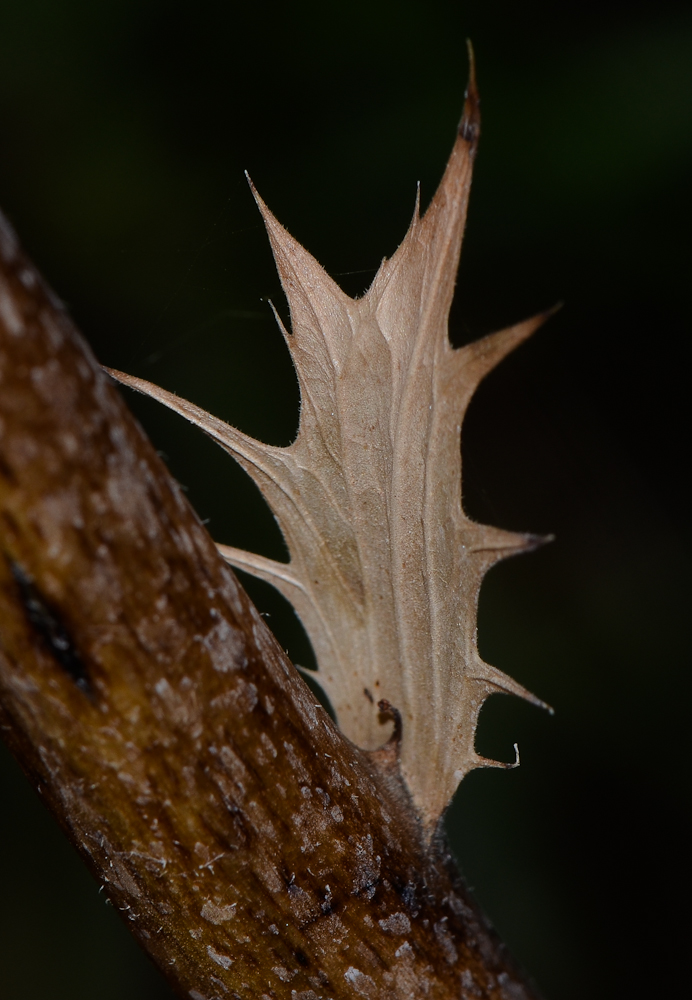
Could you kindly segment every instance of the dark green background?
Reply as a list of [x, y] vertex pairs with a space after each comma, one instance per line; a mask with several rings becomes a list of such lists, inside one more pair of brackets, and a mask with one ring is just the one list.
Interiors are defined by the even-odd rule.
[[[564, 311], [485, 382], [471, 408], [464, 434], [465, 503], [470, 514], [507, 528], [556, 533], [554, 545], [492, 571], [482, 592], [480, 615], [481, 653], [556, 706], [554, 719], [515, 700], [495, 698], [483, 712], [478, 740], [480, 751], [510, 760], [515, 739], [523, 757], [520, 771], [472, 773], [450, 809], [449, 833], [468, 880], [502, 935], [551, 1000], [687, 996], [690, 937], [690, 725], [688, 451], [692, 125], [692, 9], [682, 2], [450, 2], [430, 0], [279, 4], [165, 0], [3, 0], [0, 4], [0, 203], [103, 362], [159, 382], [267, 441], [289, 443], [297, 422], [297, 387], [266, 298], [284, 307], [263, 229], [242, 174], [245, 167], [276, 214], [353, 295], [366, 289], [381, 256], [391, 254], [407, 227], [418, 179], [426, 202], [441, 175], [462, 104], [466, 35], [474, 39], [483, 104], [483, 133], [451, 330], [457, 344], [563, 300]], [[155, 1000], [169, 994], [133, 944], [5, 751], [0, 770], [0, 985], [1, 1000]], [[153, 403], [127, 397], [216, 539], [282, 558], [279, 533], [255, 492], [220, 449]], [[299, 663], [311, 655], [290, 614], [269, 591], [253, 585], [252, 594]]]

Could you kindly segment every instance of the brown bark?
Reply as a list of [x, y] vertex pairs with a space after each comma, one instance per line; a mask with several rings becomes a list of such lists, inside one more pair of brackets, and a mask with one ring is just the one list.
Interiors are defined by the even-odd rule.
[[527, 998], [534, 996], [470, 901], [439, 839], [428, 846], [398, 775], [395, 744], [376, 754], [363, 753], [342, 736], [280, 649], [181, 493], [62, 309], [19, 248], [13, 233], [0, 215], [0, 728], [19, 761], [137, 938], [181, 995], [194, 998], [257, 997]]

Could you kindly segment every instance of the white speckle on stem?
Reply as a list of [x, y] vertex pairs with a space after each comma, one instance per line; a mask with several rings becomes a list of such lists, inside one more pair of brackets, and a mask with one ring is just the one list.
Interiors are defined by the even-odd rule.
[[386, 918], [378, 921], [380, 927], [387, 933], [403, 935], [410, 932], [411, 926], [409, 918], [402, 912], [392, 914]]
[[344, 974], [344, 978], [352, 985], [358, 994], [368, 997], [374, 997], [376, 994], [376, 987], [374, 981], [360, 970], [351, 965]]
[[287, 982], [291, 980], [296, 973], [295, 972], [291, 972], [282, 966], [276, 966], [272, 968], [272, 972], [283, 982]]
[[208, 900], [203, 906], [201, 912], [201, 916], [206, 920], [216, 925], [220, 925], [233, 919], [235, 915], [236, 905], [235, 903], [228, 905], [219, 906]]
[[207, 952], [212, 961], [223, 968], [227, 970], [232, 966], [233, 960], [228, 956], [218, 953], [211, 945], [207, 945]]
[[447, 927], [447, 919], [446, 917], [434, 925], [434, 933], [444, 953], [446, 961], [451, 965], [455, 963], [458, 959], [458, 952], [451, 935]]

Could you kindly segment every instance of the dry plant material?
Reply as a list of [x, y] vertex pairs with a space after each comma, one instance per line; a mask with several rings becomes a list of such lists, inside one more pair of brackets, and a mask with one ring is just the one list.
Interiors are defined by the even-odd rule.
[[273, 584], [293, 605], [312, 641], [318, 665], [317, 677], [332, 702], [340, 728], [356, 745], [373, 752], [387, 740], [392, 712], [400, 717], [399, 765], [424, 825], [432, 831], [462, 778], [476, 766], [515, 766], [484, 759], [474, 749], [475, 728], [482, 703], [493, 692], [507, 692], [543, 704], [507, 675], [480, 659], [476, 638], [477, 597], [485, 572], [501, 559], [536, 546], [542, 539], [475, 523], [462, 510], [460, 436], [464, 412], [479, 382], [514, 348], [531, 335], [547, 316], [543, 314], [455, 350], [448, 339], [448, 317], [454, 290], [480, 122], [478, 97], [472, 68], [462, 121], [443, 179], [423, 219], [416, 210], [406, 237], [392, 258], [383, 262], [368, 292], [361, 299], [348, 298], [307, 251], [282, 228], [253, 188], [268, 234], [292, 319], [289, 333], [276, 315], [296, 368], [301, 396], [299, 432], [290, 447], [275, 447], [258, 442], [192, 404], [148, 382], [117, 372], [110, 372], [122, 382], [157, 399], [204, 430], [240, 463], [258, 486], [278, 521], [291, 557], [285, 564], [220, 544], [218, 549], [231, 564]]
[[[293, 313], [293, 331], [287, 338], [298, 368], [303, 397], [300, 434], [291, 449], [267, 448], [162, 391], [130, 379], [201, 424], [250, 470], [274, 508], [290, 545], [292, 561], [284, 567], [234, 552], [230, 559], [273, 580], [293, 599], [315, 642], [323, 678], [351, 740], [342, 735], [292, 667], [170, 475], [0, 214], [0, 733], [134, 934], [180, 995], [195, 1000], [318, 1000], [366, 997], [393, 1000], [537, 1000], [534, 992], [472, 903], [451, 862], [437, 818], [460, 775], [476, 763], [472, 733], [483, 696], [514, 685], [477, 661], [474, 636], [475, 600], [484, 568], [531, 541], [473, 524], [463, 516], [459, 496], [459, 429], [464, 406], [479, 378], [536, 324], [532, 322], [458, 352], [450, 350], [445, 327], [478, 128], [477, 99], [472, 85], [458, 141], [439, 193], [362, 302], [348, 300], [263, 209]], [[381, 712], [395, 719], [394, 738], [378, 750], [383, 730], [365, 687]], [[400, 779], [399, 763], [428, 828], [421, 825]]]
[[382, 768], [388, 754], [362, 751], [340, 733], [289, 662], [170, 475], [62, 308], [33, 267], [0, 212], [0, 734], [93, 872], [105, 895], [180, 995], [191, 1000], [353, 1000], [354, 996], [400, 1000], [536, 1000], [532, 991], [470, 900], [438, 835], [428, 842], [394, 769]]

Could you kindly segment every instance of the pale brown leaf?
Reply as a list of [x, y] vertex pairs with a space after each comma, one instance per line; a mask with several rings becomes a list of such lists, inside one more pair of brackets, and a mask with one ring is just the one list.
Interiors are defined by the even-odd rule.
[[460, 436], [465, 409], [480, 380], [509, 352], [534, 332], [547, 315], [538, 316], [455, 351], [450, 345], [447, 328], [465, 220], [479, 126], [478, 99], [472, 74], [458, 135], [439, 189], [422, 220], [417, 209], [406, 237], [391, 260], [383, 262], [368, 292], [361, 299], [348, 298], [307, 251], [283, 229], [254, 190], [269, 236], [291, 315], [291, 332], [282, 328], [297, 372], [301, 396], [299, 433], [286, 449], [262, 444], [178, 397], [145, 381], [112, 371], [121, 382], [149, 394], [199, 426], [232, 455], [255, 481], [276, 517], [291, 555], [288, 565], [222, 545], [218, 547], [231, 564], [270, 582], [293, 604], [313, 644], [319, 668], [317, 676], [333, 704], [341, 730], [360, 746], [373, 751], [385, 742], [392, 725], [383, 721], [377, 703], [384, 699], [401, 714], [400, 769], [425, 824], [433, 827], [465, 774], [477, 766], [510, 766], [481, 758], [473, 748], [478, 712], [490, 693], [503, 691], [543, 704], [505, 674], [480, 660], [476, 638], [477, 600], [483, 576], [500, 559], [534, 547], [542, 540], [472, 522], [462, 510]]

